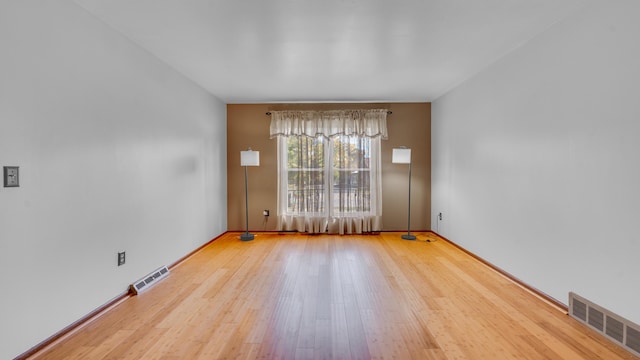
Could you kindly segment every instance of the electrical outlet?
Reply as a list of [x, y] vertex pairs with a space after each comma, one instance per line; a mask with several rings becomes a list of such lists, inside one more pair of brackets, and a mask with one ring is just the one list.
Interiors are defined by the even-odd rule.
[[118, 252], [118, 266], [124, 265], [126, 258], [124, 250], [123, 252]]
[[268, 209], [264, 209], [266, 210], [263, 210], [263, 215], [267, 217], [270, 215], [270, 211]]
[[438, 215], [439, 220], [441, 221], [442, 219], [442, 213], [441, 211]]

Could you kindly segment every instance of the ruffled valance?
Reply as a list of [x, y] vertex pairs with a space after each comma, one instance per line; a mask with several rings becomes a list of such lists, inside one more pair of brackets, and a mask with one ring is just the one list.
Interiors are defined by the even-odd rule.
[[336, 135], [353, 135], [371, 137], [375, 137], [380, 136], [383, 140], [388, 138], [386, 121], [387, 115], [387, 109], [359, 109], [357, 110], [302, 111], [271, 111], [270, 138], [274, 138], [278, 136], [294, 136], [303, 135], [312, 137], [323, 136], [330, 137]]

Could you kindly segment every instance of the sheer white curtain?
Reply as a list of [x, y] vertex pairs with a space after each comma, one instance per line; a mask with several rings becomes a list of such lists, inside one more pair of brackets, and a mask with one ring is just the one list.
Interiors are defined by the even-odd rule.
[[387, 110], [371, 110], [309, 111], [272, 111], [271, 137], [278, 137], [278, 230], [292, 230], [314, 233], [361, 233], [381, 230], [381, 208], [380, 139], [387, 139], [386, 118]]

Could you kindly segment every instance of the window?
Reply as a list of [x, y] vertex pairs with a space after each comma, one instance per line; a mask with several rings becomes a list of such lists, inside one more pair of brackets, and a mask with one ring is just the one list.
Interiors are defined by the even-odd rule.
[[386, 137], [386, 110], [350, 110], [346, 111], [292, 111], [272, 112], [271, 135], [278, 138], [278, 229], [312, 232], [328, 232], [343, 233], [376, 231], [381, 230], [380, 139]]
[[372, 209], [371, 202], [371, 188], [372, 182], [370, 178], [372, 176], [370, 167], [372, 154], [371, 149], [371, 142], [379, 142], [378, 138], [374, 139], [366, 137], [350, 137], [342, 135], [333, 138], [331, 142], [332, 158], [332, 182], [331, 203], [332, 215], [338, 215], [347, 216], [355, 214], [365, 214], [370, 215]]
[[378, 148], [379, 138], [374, 138], [340, 135], [329, 139], [322, 136], [314, 137], [300, 136], [284, 137], [280, 140], [287, 150], [281, 152], [286, 158], [281, 160], [286, 167], [287, 179], [286, 186], [286, 199], [282, 199], [286, 204], [283, 215], [302, 215], [321, 216], [325, 214], [330, 217], [372, 215], [372, 192], [371, 186], [378, 183], [372, 180], [371, 166], [373, 159], [372, 144], [374, 149]]
[[286, 159], [281, 159], [286, 166], [287, 177], [286, 188], [286, 205], [285, 215], [321, 215], [326, 211], [325, 200], [327, 189], [325, 178], [325, 168], [326, 158], [325, 153], [326, 139], [321, 136], [314, 138], [303, 136], [280, 138], [287, 150], [283, 153]]

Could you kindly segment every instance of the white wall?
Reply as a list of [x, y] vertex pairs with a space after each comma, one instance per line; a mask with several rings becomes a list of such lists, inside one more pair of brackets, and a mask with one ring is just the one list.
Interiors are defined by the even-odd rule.
[[[640, 2], [633, 0], [591, 1], [583, 10], [559, 23], [467, 82], [433, 103], [432, 124], [433, 151], [432, 202], [433, 225], [441, 234], [533, 286], [566, 304], [568, 291], [573, 291], [635, 322], [640, 323], [640, 289], [637, 284], [640, 271], [640, 244], [638, 232], [640, 221], [640, 24]], [[443, 221], [437, 222], [435, 216], [443, 212]]]
[[[0, 188], [0, 358], [5, 359], [17, 356], [126, 290], [127, 285], [160, 266], [170, 264], [226, 230], [226, 109], [224, 104], [69, 1], [65, 0], [40, 1], [22, 0], [0, 2], [0, 166], [20, 165], [21, 184], [19, 188]], [[126, 251], [127, 263], [119, 268], [116, 262], [117, 251]]]

